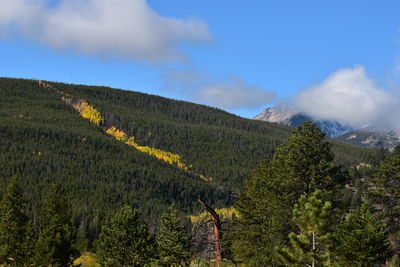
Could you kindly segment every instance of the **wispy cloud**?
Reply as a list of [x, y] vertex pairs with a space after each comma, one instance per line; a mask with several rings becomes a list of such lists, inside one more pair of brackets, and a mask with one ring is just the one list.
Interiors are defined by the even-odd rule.
[[209, 31], [207, 25], [204, 21], [193, 19], [179, 19], [160, 16], [148, 6], [146, 0], [62, 0], [54, 6], [47, 5], [45, 0], [0, 0], [0, 36], [10, 38], [17, 33], [45, 44], [57, 50], [70, 50], [103, 57], [118, 57], [154, 63], [167, 62], [181, 62], [186, 60], [185, 54], [176, 47], [182, 43], [202, 43], [211, 41], [213, 37]]
[[349, 68], [338, 70], [321, 83], [309, 87], [299, 93], [293, 100], [293, 106], [296, 110], [304, 112], [316, 118], [337, 120], [351, 125], [361, 127], [369, 125], [388, 127], [399, 127], [398, 116], [400, 113], [400, 99], [396, 92], [387, 90], [378, 86], [372, 79], [368, 78], [365, 69], [361, 66], [356, 66], [353, 68]]
[[261, 107], [269, 103], [275, 99], [275, 94], [260, 87], [255, 85], [251, 85], [238, 76], [230, 75], [222, 79], [216, 79], [207, 73], [191, 70], [170, 70], [164, 73], [164, 87], [169, 90], [174, 90], [188, 97], [190, 100], [209, 105], [225, 109], [256, 108]]

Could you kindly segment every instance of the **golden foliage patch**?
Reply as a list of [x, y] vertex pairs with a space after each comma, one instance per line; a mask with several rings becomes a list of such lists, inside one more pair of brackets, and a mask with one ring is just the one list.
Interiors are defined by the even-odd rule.
[[[215, 209], [215, 212], [219, 215], [221, 220], [231, 219], [234, 217], [239, 217], [239, 212], [233, 207], [228, 207], [230, 208]], [[188, 216], [190, 220], [193, 224], [198, 222], [203, 221], [212, 220], [212, 218], [210, 214], [206, 211], [204, 211], [197, 216], [194, 215]]]
[[101, 114], [93, 107], [89, 105], [86, 101], [83, 101], [73, 105], [74, 108], [79, 112], [82, 117], [90, 120], [90, 121], [98, 126], [100, 126], [100, 125], [104, 120]]

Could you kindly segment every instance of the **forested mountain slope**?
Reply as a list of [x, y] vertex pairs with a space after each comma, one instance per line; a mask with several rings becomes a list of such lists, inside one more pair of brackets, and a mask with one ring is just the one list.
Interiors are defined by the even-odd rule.
[[[286, 141], [293, 128], [285, 126], [245, 119], [218, 109], [182, 101], [178, 101], [142, 93], [114, 89], [103, 87], [50, 83], [56, 88], [86, 100], [97, 108], [104, 115], [106, 127], [115, 126], [124, 131], [130, 136], [134, 136], [139, 143], [172, 152], [183, 156], [186, 161], [193, 164], [193, 168], [206, 176], [214, 177], [233, 188], [240, 187], [242, 179], [256, 166], [260, 159], [270, 157], [278, 145]], [[336, 142], [333, 148], [337, 156], [337, 160], [344, 164], [352, 164], [358, 162], [362, 154], [367, 151], [354, 147], [346, 146]]]
[[169, 203], [175, 200], [183, 211], [189, 212], [196, 208], [197, 197], [203, 197], [214, 203], [226, 204], [230, 202], [230, 195], [218, 189], [214, 186], [152, 157], [136, 151], [106, 135], [88, 121], [83, 119], [70, 107], [61, 102], [58, 96], [39, 87], [36, 81], [7, 80], [2, 79], [0, 84], [1, 100], [0, 123], [0, 174], [1, 190], [4, 190], [9, 177], [16, 175], [22, 179], [29, 198], [34, 205], [40, 201], [45, 190], [49, 189], [49, 184], [59, 182], [66, 187], [73, 207], [75, 220], [83, 221], [87, 218], [91, 218], [89, 224], [93, 225], [93, 232], [97, 229], [96, 224], [122, 204], [127, 203], [140, 207], [147, 218], [154, 214], [158, 214]]
[[177, 101], [135, 92], [111, 89], [103, 87], [75, 86], [52, 83], [53, 86], [72, 95], [86, 100], [104, 115], [106, 128], [114, 126], [124, 131], [129, 136], [134, 136], [138, 143], [182, 155], [187, 162], [193, 164], [193, 169], [207, 177], [214, 177], [218, 182], [222, 182], [232, 188], [237, 188], [243, 178], [258, 162], [260, 158], [272, 154], [276, 146], [284, 141], [291, 131], [290, 127], [279, 127], [269, 124], [261, 123], [241, 118], [217, 109], [181, 101]]
[[[124, 203], [140, 207], [146, 219], [154, 219], [170, 202], [176, 202], [180, 211], [188, 213], [198, 210], [197, 198], [202, 198], [217, 207], [230, 205], [245, 176], [256, 166], [261, 159], [270, 157], [277, 146], [285, 141], [293, 128], [238, 117], [220, 110], [200, 105], [145, 94], [102, 87], [49, 83], [52, 87], [78, 99], [83, 99], [100, 112], [104, 119], [100, 126], [83, 119], [76, 110], [61, 100], [61, 95], [40, 85], [38, 81], [2, 78], [0, 84], [0, 194], [4, 191], [9, 178], [14, 175], [21, 177], [31, 204], [32, 213], [51, 183], [61, 182], [68, 191], [76, 226], [86, 227], [89, 235], [97, 235], [100, 223]], [[116, 127], [135, 139], [138, 144], [180, 155], [194, 172], [189, 172], [144, 153], [116, 140], [103, 130]], [[357, 164], [369, 151], [336, 143], [334, 147], [339, 163]], [[213, 178], [212, 183], [201, 180], [195, 174]]]

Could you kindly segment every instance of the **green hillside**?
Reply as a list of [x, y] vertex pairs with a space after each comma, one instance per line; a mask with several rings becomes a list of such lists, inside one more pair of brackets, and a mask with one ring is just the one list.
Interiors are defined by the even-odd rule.
[[[278, 145], [285, 141], [294, 128], [290, 127], [257, 121], [242, 118], [218, 109], [182, 101], [178, 101], [156, 96], [135, 92], [102, 87], [50, 83], [55, 87], [87, 101], [95, 106], [105, 116], [105, 123], [107, 127], [115, 126], [123, 130], [130, 136], [135, 136], [139, 143], [182, 155], [189, 162], [194, 164], [193, 168], [204, 175], [214, 177], [230, 188], [239, 189], [243, 179], [258, 163], [261, 159], [271, 157]], [[344, 145], [338, 142], [334, 142], [334, 150], [337, 156], [337, 161], [343, 164], [356, 164], [367, 150]]]
[[[0, 191], [4, 191], [9, 178], [15, 175], [21, 178], [31, 204], [31, 213], [35, 213], [44, 193], [49, 189], [51, 183], [60, 182], [65, 186], [72, 205], [75, 226], [86, 225], [90, 236], [97, 236], [100, 224], [125, 203], [141, 208], [146, 220], [154, 226], [161, 211], [172, 202], [176, 202], [181, 212], [192, 213], [199, 210], [197, 199], [202, 198], [212, 205], [218, 207], [231, 205], [236, 192], [240, 189], [243, 179], [262, 159], [271, 157], [276, 147], [285, 141], [292, 128], [242, 118], [214, 108], [145, 94], [102, 87], [49, 83], [55, 88], [77, 99], [85, 100], [99, 111], [104, 118], [104, 122], [98, 126], [81, 117], [76, 110], [61, 100], [61, 94], [38, 85], [39, 81], [2, 78], [0, 84]], [[192, 166], [189, 172], [133, 148], [106, 134], [105, 129], [116, 127], [135, 139], [138, 144], [180, 155], [185, 163]], [[349, 165], [359, 163], [369, 150], [347, 146], [339, 143], [334, 146], [338, 161]], [[213, 178], [212, 183], [199, 179], [199, 175]]]
[[193, 164], [193, 169], [206, 176], [211, 176], [228, 187], [237, 189], [245, 175], [257, 164], [261, 157], [272, 155], [276, 146], [284, 141], [291, 131], [289, 127], [278, 127], [274, 125], [241, 118], [220, 110], [200, 105], [129, 91], [118, 90], [102, 87], [76, 86], [52, 83], [55, 87], [79, 98], [84, 99], [97, 108], [104, 115], [106, 127], [115, 126], [124, 131], [130, 136], [134, 136], [139, 143], [181, 155], [188, 162]]

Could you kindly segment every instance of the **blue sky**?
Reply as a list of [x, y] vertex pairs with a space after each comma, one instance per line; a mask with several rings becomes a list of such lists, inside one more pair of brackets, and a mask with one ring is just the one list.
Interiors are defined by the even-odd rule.
[[[345, 110], [353, 115], [349, 123], [363, 125], [371, 122], [362, 116], [379, 113], [378, 120], [387, 113], [376, 108], [398, 98], [398, 79], [400, 71], [400, 1], [366, 1], [334, 0], [319, 1], [213, 0], [190, 1], [184, 0], [68, 0], [56, 1], [0, 0], [0, 76], [42, 79], [71, 83], [102, 85], [138, 91], [215, 106], [245, 117], [252, 117], [266, 107], [287, 101], [315, 116], [346, 120], [347, 114], [336, 115], [343, 105], [365, 104], [365, 110]], [[330, 109], [321, 111], [327, 104], [314, 105], [316, 100], [326, 98]], [[395, 106], [398, 102], [388, 103]], [[336, 105], [330, 105], [334, 99]]]

